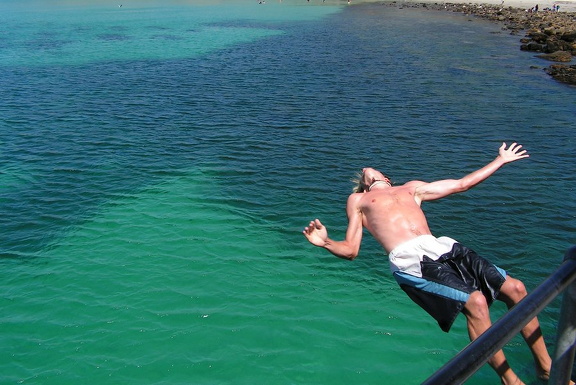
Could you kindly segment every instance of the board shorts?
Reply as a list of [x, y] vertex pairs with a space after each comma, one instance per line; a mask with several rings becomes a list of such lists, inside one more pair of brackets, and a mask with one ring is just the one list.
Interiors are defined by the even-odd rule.
[[471, 293], [478, 290], [482, 292], [490, 306], [499, 294], [500, 289], [506, 278], [506, 272], [478, 255], [472, 250], [452, 239], [447, 237], [437, 238], [431, 235], [423, 235], [408, 241], [398, 246], [389, 253], [390, 266], [394, 277], [402, 289], [407, 293], [409, 297], [426, 311], [436, 320], [443, 331], [448, 332], [457, 316], [461, 312]]

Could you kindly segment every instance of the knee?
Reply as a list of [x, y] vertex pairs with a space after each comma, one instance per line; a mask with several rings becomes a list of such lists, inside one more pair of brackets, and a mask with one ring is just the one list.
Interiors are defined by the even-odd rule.
[[479, 291], [474, 291], [476, 292], [471, 293], [469, 298], [465, 305], [466, 315], [475, 318], [484, 318], [489, 317], [488, 303], [487, 303], [486, 299], [483, 294]]
[[527, 295], [527, 291], [523, 282], [517, 279], [509, 278], [505, 283], [503, 287], [506, 291], [505, 295], [511, 299], [516, 303], [523, 299]]

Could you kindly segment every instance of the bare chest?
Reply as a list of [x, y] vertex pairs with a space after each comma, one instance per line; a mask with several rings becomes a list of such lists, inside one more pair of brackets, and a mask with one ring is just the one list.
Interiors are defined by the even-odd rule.
[[363, 198], [360, 207], [364, 214], [369, 214], [374, 213], [379, 214], [382, 212], [387, 212], [395, 210], [395, 208], [400, 208], [408, 206], [417, 205], [412, 195], [402, 190], [398, 191], [392, 188], [382, 191], [367, 193]]

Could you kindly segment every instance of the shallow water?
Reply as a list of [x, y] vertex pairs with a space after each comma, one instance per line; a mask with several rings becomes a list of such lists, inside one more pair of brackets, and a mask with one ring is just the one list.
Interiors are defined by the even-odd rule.
[[[434, 232], [461, 240], [534, 288], [558, 266], [566, 249], [575, 242], [574, 143], [575, 89], [555, 82], [535, 67], [547, 65], [518, 49], [518, 38], [500, 31], [500, 26], [458, 15], [386, 7], [283, 0], [260, 5], [255, 2], [172, 2], [90, 3], [2, 2], [0, 51], [0, 146], [1, 289], [0, 342], [5, 348], [0, 367], [0, 383], [271, 384], [420, 383], [468, 343], [464, 319], [460, 317], [447, 335], [394, 284], [384, 253], [367, 235], [359, 258], [350, 264], [308, 245], [300, 230], [314, 216], [324, 220], [335, 238], [342, 238], [346, 222], [344, 204], [351, 187], [349, 180], [359, 168], [370, 165], [386, 170], [397, 182], [459, 177], [491, 160], [502, 141], [523, 143], [533, 156], [505, 168], [471, 192], [425, 205]], [[528, 349], [517, 337], [505, 349], [513, 366], [527, 383], [536, 384]], [[553, 302], [540, 317], [549, 345], [553, 346], [559, 301]], [[490, 384], [498, 380], [489, 368], [483, 368], [468, 383]], [[494, 320], [505, 311], [503, 305], [493, 306]]]

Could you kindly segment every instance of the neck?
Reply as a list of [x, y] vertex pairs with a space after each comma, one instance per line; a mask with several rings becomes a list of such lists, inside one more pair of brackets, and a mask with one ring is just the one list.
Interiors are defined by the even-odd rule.
[[376, 180], [378, 181], [374, 181], [368, 188], [368, 191], [371, 191], [373, 187], [378, 186], [376, 185], [384, 184], [388, 187], [391, 187], [391, 185], [388, 181], [382, 180]]

